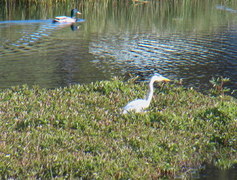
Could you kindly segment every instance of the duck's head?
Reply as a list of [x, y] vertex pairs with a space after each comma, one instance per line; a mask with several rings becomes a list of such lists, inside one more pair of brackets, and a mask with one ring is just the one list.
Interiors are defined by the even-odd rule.
[[80, 11], [76, 9], [72, 9], [71, 12], [71, 16], [72, 18], [76, 16], [76, 14], [81, 15], [81, 12]]

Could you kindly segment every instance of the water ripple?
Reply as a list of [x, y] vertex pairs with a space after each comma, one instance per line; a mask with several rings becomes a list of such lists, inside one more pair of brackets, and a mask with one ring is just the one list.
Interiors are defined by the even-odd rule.
[[[3, 40], [1, 47], [4, 49], [1, 49], [1, 54], [7, 55], [12, 53], [21, 52], [25, 50], [36, 50], [33, 46], [40, 43], [45, 43], [49, 42], [51, 37], [49, 36], [56, 30], [66, 27], [74, 26], [70, 24], [60, 24], [52, 23], [52, 20], [21, 20], [17, 21], [0, 21], [0, 26], [4, 28], [10, 28], [14, 31], [13, 35], [18, 34], [21, 36], [12, 40], [10, 40], [6, 39], [5, 43]], [[80, 22], [84, 21], [85, 20], [81, 19]], [[31, 24], [33, 23], [34, 25]]]
[[[95, 41], [91, 42], [89, 51], [96, 56], [96, 65], [103, 69], [105, 64], [112, 69], [120, 69], [121, 73], [125, 73], [127, 72], [141, 74], [139, 73], [148, 74], [157, 71], [167, 74], [173, 77], [186, 79], [188, 81], [193, 81], [193, 84], [200, 84], [200, 82], [206, 81], [213, 76], [222, 75], [234, 79], [236, 74], [237, 66], [236, 67], [237, 61], [237, 43], [233, 39], [237, 39], [237, 34], [235, 30], [231, 36], [230, 33], [215, 33], [212, 35], [202, 35], [198, 36], [192, 35], [185, 37], [176, 35], [159, 37], [143, 35], [137, 36], [131, 36], [126, 39], [116, 36], [104, 36]], [[103, 70], [108, 70], [108, 68]]]

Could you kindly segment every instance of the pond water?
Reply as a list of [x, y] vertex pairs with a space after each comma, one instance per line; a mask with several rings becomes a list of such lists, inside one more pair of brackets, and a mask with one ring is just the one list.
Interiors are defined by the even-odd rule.
[[206, 166], [204, 170], [202, 171], [201, 172], [199, 175], [194, 178], [193, 179], [193, 180], [197, 179], [206, 180], [233, 180], [237, 179], [237, 165], [236, 165], [229, 169], [225, 170], [221, 170], [215, 167], [208, 165], [210, 166]]
[[[113, 1], [108, 0], [101, 2], [72, 3], [71, 6], [63, 4], [56, 5], [51, 8], [41, 5], [21, 6], [10, 7], [6, 5], [1, 5], [0, 28], [0, 88], [7, 88], [11, 86], [25, 84], [32, 85], [36, 84], [42, 87], [51, 88], [64, 86], [75, 83], [86, 83], [99, 80], [109, 79], [113, 76], [139, 75], [141, 81], [148, 78], [154, 73], [158, 72], [172, 79], [183, 79], [184, 85], [203, 89], [210, 88], [209, 80], [213, 77], [223, 76], [232, 80], [227, 86], [234, 90], [237, 86], [237, 16], [236, 3], [225, 4], [221, 1], [210, 0], [198, 2], [180, 1], [151, 1], [145, 4], [141, 3], [135, 4], [130, 1]], [[60, 26], [51, 23], [54, 16], [59, 15], [69, 15], [72, 7], [76, 7], [82, 12], [81, 21], [73, 26], [69, 25]]]

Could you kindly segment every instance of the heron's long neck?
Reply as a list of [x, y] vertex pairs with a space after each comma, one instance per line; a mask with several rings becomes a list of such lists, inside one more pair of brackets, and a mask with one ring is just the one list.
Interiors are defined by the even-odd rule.
[[146, 100], [148, 101], [149, 105], [152, 99], [154, 90], [153, 85], [154, 81], [150, 81], [149, 86], [149, 91], [147, 97], [147, 99]]

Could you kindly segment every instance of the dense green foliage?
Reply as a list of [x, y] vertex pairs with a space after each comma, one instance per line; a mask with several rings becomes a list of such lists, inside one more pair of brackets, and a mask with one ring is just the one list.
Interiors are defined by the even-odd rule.
[[36, 87], [30, 88], [26, 86], [8, 89], [0, 91], [0, 179], [9, 178], [40, 178], [44, 179], [60, 177], [64, 178], [103, 179], [137, 179], [173, 177], [184, 177], [194, 170], [200, 168], [202, 164], [207, 163], [226, 168], [237, 162], [237, 100], [229, 96], [212, 97], [211, 95], [204, 95], [192, 89], [186, 89], [176, 84], [158, 84], [151, 106], [146, 113], [138, 114], [132, 113], [125, 115], [121, 114], [121, 109], [127, 102], [139, 97], [143, 97], [147, 88], [146, 84], [135, 84], [131, 81], [125, 83], [117, 79], [111, 81], [105, 81], [82, 85], [73, 85], [68, 87], [49, 90]]

